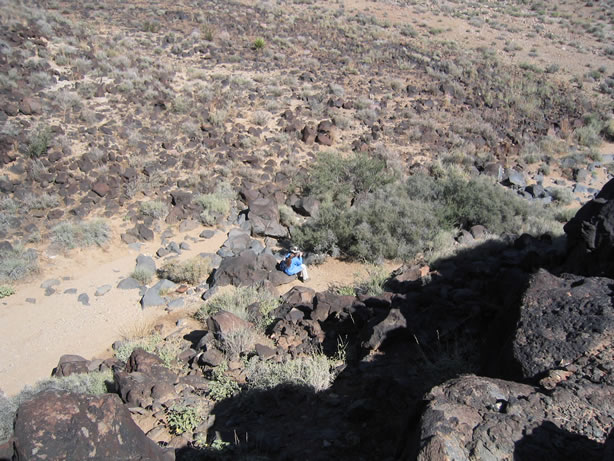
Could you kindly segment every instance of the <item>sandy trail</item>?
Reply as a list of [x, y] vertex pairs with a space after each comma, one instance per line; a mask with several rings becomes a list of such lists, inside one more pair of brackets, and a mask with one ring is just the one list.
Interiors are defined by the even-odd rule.
[[[117, 236], [112, 247], [105, 249], [73, 250], [68, 255], [55, 257], [45, 262], [42, 273], [34, 279], [16, 286], [18, 293], [0, 301], [0, 388], [9, 395], [17, 394], [25, 385], [31, 385], [49, 376], [62, 354], [78, 354], [88, 359], [112, 356], [111, 344], [141, 325], [150, 324], [171, 317], [161, 306], [141, 310], [139, 291], [116, 289], [117, 283], [134, 271], [136, 257], [141, 253], [153, 255], [160, 246], [159, 240], [143, 245], [139, 252], [119, 243]], [[326, 290], [329, 286], [351, 284], [366, 273], [365, 265], [330, 260], [322, 265], [310, 268], [311, 280], [306, 284], [318, 291]], [[172, 240], [180, 243], [188, 236], [191, 249], [182, 253], [181, 260], [200, 253], [217, 251], [226, 239], [227, 232], [218, 232], [212, 239], [198, 239], [199, 230], [175, 235]], [[201, 302], [198, 296], [184, 296], [186, 302], [185, 315], [189, 315], [199, 307]], [[62, 283], [54, 288], [57, 292], [47, 297], [40, 283], [49, 279], [58, 279]], [[107, 294], [98, 297], [94, 295], [97, 288], [107, 284], [113, 287]], [[90, 306], [85, 306], [76, 300], [81, 293], [88, 293]], [[301, 282], [297, 282], [279, 287], [280, 294]], [[64, 294], [66, 289], [76, 289], [76, 293]], [[27, 302], [26, 298], [35, 298], [35, 303]], [[396, 267], [391, 264], [386, 267], [391, 270]]]

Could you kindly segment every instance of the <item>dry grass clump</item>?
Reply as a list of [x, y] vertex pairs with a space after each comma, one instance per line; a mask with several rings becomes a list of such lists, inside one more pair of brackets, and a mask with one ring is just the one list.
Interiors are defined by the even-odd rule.
[[292, 385], [306, 387], [318, 392], [330, 387], [335, 377], [333, 370], [334, 365], [328, 357], [321, 353], [314, 353], [307, 356], [290, 359], [284, 362], [263, 361], [253, 356], [247, 364], [246, 371], [249, 387], [256, 389], [271, 389], [280, 385]]
[[0, 281], [16, 281], [37, 273], [39, 269], [38, 264], [38, 255], [34, 249], [26, 249], [20, 246], [17, 246], [11, 249], [6, 249], [0, 250]]
[[108, 242], [111, 237], [111, 230], [108, 224], [103, 219], [95, 219], [91, 221], [76, 223], [65, 222], [55, 226], [52, 230], [52, 241], [63, 249], [73, 249], [79, 247], [102, 246]]
[[209, 275], [211, 268], [210, 259], [197, 256], [183, 262], [175, 261], [170, 261], [166, 263], [157, 271], [160, 278], [164, 278], [172, 281], [176, 283], [182, 283], [184, 282], [192, 285], [196, 285], [205, 279]]

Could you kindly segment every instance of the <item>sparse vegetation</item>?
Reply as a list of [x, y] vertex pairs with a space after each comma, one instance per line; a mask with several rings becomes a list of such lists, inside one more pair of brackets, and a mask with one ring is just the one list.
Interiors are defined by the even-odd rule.
[[18, 246], [11, 249], [0, 249], [0, 282], [5, 281], [16, 281], [37, 273], [39, 269], [38, 264], [38, 257], [37, 252], [33, 249], [28, 249]]
[[312, 389], [317, 392], [327, 389], [332, 383], [334, 378], [334, 374], [332, 370], [333, 365], [330, 360], [326, 355], [319, 353], [313, 353], [311, 355], [288, 360], [284, 362], [261, 361], [257, 357], [253, 357], [249, 360], [246, 371], [248, 378], [249, 387], [259, 389], [270, 389], [280, 385], [287, 384], [306, 387]]
[[15, 294], [15, 290], [13, 287], [6, 285], [0, 285], [0, 299], [10, 296], [14, 294]]
[[142, 284], [147, 285], [152, 279], [155, 274], [153, 272], [146, 268], [137, 268], [130, 274], [130, 278], [131, 277], [138, 281]]
[[58, 225], [52, 229], [52, 239], [55, 244], [62, 248], [67, 250], [79, 247], [102, 246], [108, 242], [111, 236], [111, 230], [107, 223], [101, 219], [94, 219], [94, 220], [77, 223], [66, 222]]
[[209, 259], [197, 256], [185, 261], [167, 261], [159, 270], [159, 277], [170, 280], [176, 283], [182, 283], [184, 282], [192, 285], [196, 285], [205, 279], [209, 274], [211, 268]]
[[51, 131], [49, 127], [44, 126], [40, 126], [36, 128], [30, 135], [26, 149], [26, 153], [28, 157], [33, 158], [39, 158], [46, 154], [48, 149], [51, 138]]
[[153, 217], [155, 219], [164, 219], [168, 213], [168, 205], [164, 202], [157, 200], [153, 200], [155, 201], [141, 202], [139, 205], [140, 212], [144, 215]]
[[220, 401], [237, 394], [240, 390], [239, 384], [232, 378], [226, 374], [228, 367], [227, 362], [224, 362], [211, 371], [211, 381], [209, 385], [209, 392], [208, 397], [216, 401]]
[[225, 183], [221, 183], [216, 188], [215, 192], [207, 194], [202, 194], [195, 197], [195, 202], [202, 207], [203, 210], [199, 216], [204, 225], [213, 225], [218, 219], [226, 217], [230, 211], [231, 203], [235, 196], [235, 192], [233, 191], [232, 187]]
[[166, 415], [168, 425], [172, 432], [177, 435], [180, 435], [187, 432], [193, 432], [202, 420], [202, 416], [200, 416], [197, 409], [191, 406], [179, 405], [174, 405], [167, 410]]
[[[195, 316], [199, 320], [203, 322], [210, 316], [222, 310], [229, 312], [245, 320], [253, 322], [258, 325], [263, 326], [268, 323], [268, 316], [275, 308], [279, 306], [280, 299], [272, 294], [267, 290], [259, 288], [255, 286], [247, 287], [234, 287], [230, 290], [224, 293], [215, 296], [206, 302], [197, 312]], [[260, 308], [255, 311], [248, 310], [248, 307], [255, 304]]]

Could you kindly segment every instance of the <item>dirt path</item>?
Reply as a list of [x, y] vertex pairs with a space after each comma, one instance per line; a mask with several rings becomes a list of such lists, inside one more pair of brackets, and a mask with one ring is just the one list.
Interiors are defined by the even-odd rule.
[[[141, 310], [139, 291], [116, 289], [117, 283], [133, 271], [136, 257], [141, 253], [153, 255], [160, 245], [159, 241], [143, 245], [139, 252], [120, 243], [117, 236], [112, 246], [106, 249], [74, 250], [69, 255], [52, 258], [45, 262], [43, 272], [35, 279], [17, 286], [17, 293], [0, 301], [0, 389], [12, 396], [24, 387], [49, 376], [62, 354], [78, 354], [88, 359], [110, 357], [112, 344], [140, 325], [151, 324], [169, 317], [163, 306]], [[320, 266], [311, 268], [309, 286], [320, 292], [334, 284], [341, 285], [352, 284], [357, 277], [365, 276], [366, 268], [360, 264], [330, 260]], [[180, 243], [186, 237], [194, 237], [196, 241], [190, 240], [191, 249], [182, 254], [182, 259], [204, 252], [216, 252], [226, 239], [226, 232], [220, 232], [210, 239], [197, 239], [200, 230], [177, 235], [172, 239]], [[40, 283], [50, 279], [58, 279], [61, 283], [53, 288], [57, 291], [47, 297]], [[197, 295], [186, 298], [185, 315], [190, 315], [201, 303]], [[96, 289], [108, 283], [113, 288], [103, 296], [95, 296]], [[76, 300], [81, 293], [88, 294], [90, 306], [85, 306]], [[300, 281], [278, 288], [282, 294]], [[63, 293], [70, 289], [76, 289], [76, 293]], [[28, 298], [34, 298], [36, 303], [28, 302]]]

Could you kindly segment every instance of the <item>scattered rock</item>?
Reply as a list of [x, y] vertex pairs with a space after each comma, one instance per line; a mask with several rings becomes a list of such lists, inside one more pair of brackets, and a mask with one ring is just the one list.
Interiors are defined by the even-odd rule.
[[118, 283], [117, 288], [120, 289], [126, 290], [133, 289], [137, 289], [141, 287], [141, 283], [137, 280], [131, 277], [122, 280]]
[[95, 291], [95, 296], [102, 296], [106, 294], [110, 291], [112, 287], [110, 287], [112, 286], [107, 284], [97, 288], [96, 293]]
[[89, 296], [85, 293], [81, 293], [78, 297], [77, 299], [78, 301], [79, 302], [85, 306], [89, 306]]

